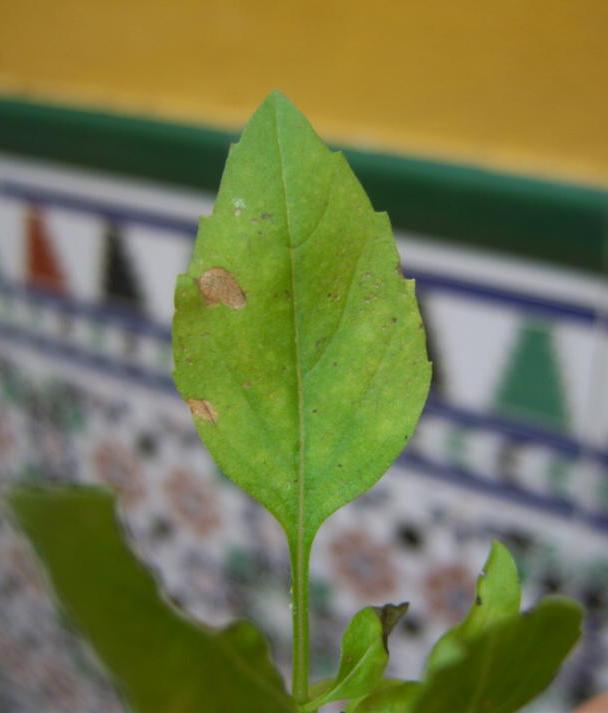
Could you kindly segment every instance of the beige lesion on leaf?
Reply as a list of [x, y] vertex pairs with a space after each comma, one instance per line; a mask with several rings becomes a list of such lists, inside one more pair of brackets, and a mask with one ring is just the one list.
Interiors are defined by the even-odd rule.
[[217, 423], [218, 417], [218, 412], [210, 402], [206, 400], [190, 399], [186, 401], [191, 410], [193, 416], [214, 424]]
[[231, 273], [223, 268], [219, 267], [215, 267], [208, 270], [201, 275], [196, 282], [200, 293], [204, 300], [207, 307], [212, 307], [222, 304], [236, 310], [241, 309], [246, 306], [247, 300], [245, 294]]

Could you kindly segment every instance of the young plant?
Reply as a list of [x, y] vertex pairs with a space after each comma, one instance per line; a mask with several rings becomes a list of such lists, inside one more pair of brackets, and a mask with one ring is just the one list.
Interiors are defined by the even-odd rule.
[[467, 617], [439, 640], [429, 655], [421, 682], [385, 679], [390, 631], [406, 612], [407, 604], [365, 608], [355, 615], [343, 636], [339, 668], [335, 678], [309, 686], [308, 575], [310, 553], [317, 530], [332, 513], [374, 485], [405, 446], [420, 416], [431, 380], [424, 333], [411, 281], [405, 281], [387, 215], [376, 213], [343, 156], [326, 148], [302, 114], [283, 96], [273, 92], [259, 108], [230, 152], [213, 214], [202, 220], [189, 270], [176, 281], [174, 332], [175, 383], [191, 410], [200, 437], [225, 474], [268, 509], [284, 529], [291, 559], [293, 616], [293, 676], [290, 696], [269, 659], [262, 635], [250, 624], [238, 623], [220, 632], [207, 631], [185, 620], [161, 601], [149, 576], [126, 549], [112, 515], [112, 498], [99, 490], [16, 491], [11, 505], [46, 563], [59, 595], [124, 689], [130, 704], [141, 713], [212, 713], [230, 711], [314, 713], [328, 703], [343, 699], [349, 713], [512, 713], [544, 689], [579, 636], [581, 615], [578, 605], [561, 598], [546, 599], [530, 612], [520, 613], [520, 590], [514, 563], [505, 547], [495, 542], [477, 587], [477, 596]]

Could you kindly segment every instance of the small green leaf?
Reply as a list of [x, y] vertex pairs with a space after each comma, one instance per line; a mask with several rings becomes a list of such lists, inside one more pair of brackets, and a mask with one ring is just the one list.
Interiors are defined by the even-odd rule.
[[423, 684], [412, 708], [406, 708], [407, 713], [493, 713], [514, 713], [544, 690], [554, 677], [565, 658], [580, 636], [582, 613], [580, 606], [570, 600], [558, 597], [545, 599], [532, 611], [503, 619], [466, 643], [466, 650], [463, 656], [454, 662], [431, 672]]
[[212, 216], [202, 221], [188, 272], [178, 278], [175, 297], [176, 310], [173, 328], [176, 385], [191, 409], [200, 436], [225, 473], [275, 515], [287, 533], [292, 553], [301, 570], [317, 528], [330, 514], [371, 487], [402, 451], [417, 422], [429, 388], [430, 368], [412, 281], [404, 281], [387, 214], [376, 213], [342, 154], [329, 151], [304, 117], [282, 94], [274, 92], [261, 104], [230, 153]]
[[477, 581], [475, 600], [465, 619], [440, 638], [433, 648], [427, 660], [426, 667], [427, 674], [458, 659], [463, 653], [467, 642], [504, 618], [517, 614], [520, 606], [521, 592], [516, 565], [508, 549], [499, 542], [494, 542], [482, 573]]
[[351, 708], [347, 708], [345, 713], [409, 713], [411, 707], [420, 691], [422, 684], [414, 681], [404, 681], [386, 680], [370, 695], [354, 704]]
[[579, 637], [582, 615], [580, 607], [573, 601], [561, 598], [546, 598], [531, 612], [519, 613], [521, 593], [516, 566], [507, 548], [495, 541], [477, 584], [476, 599], [465, 619], [441, 638], [432, 650], [427, 662], [425, 677], [421, 683], [407, 682], [380, 688], [350, 707], [347, 713], [514, 713], [543, 690], [555, 676], [562, 662]]
[[265, 639], [251, 623], [240, 621], [218, 631], [196, 624], [163, 601], [151, 576], [126, 547], [114, 515], [114, 498], [104, 490], [93, 488], [18, 489], [10, 496], [10, 506], [46, 566], [60, 602], [88, 640], [116, 680], [133, 709], [139, 713], [219, 713], [246, 710], [253, 713], [291, 713], [295, 708], [270, 660]]
[[388, 661], [388, 637], [396, 624], [405, 613], [408, 607], [407, 602], [397, 605], [388, 604], [382, 607], [368, 607], [361, 610], [353, 617], [343, 636], [339, 669], [336, 678], [324, 684], [312, 700], [300, 708], [303, 713], [314, 711], [331, 701], [361, 698], [375, 689], [381, 681]]
[[347, 713], [446, 713], [514, 713], [544, 690], [553, 679], [566, 656], [574, 646], [581, 633], [582, 610], [579, 605], [567, 598], [546, 598], [532, 611], [503, 618], [471, 639], [463, 639], [461, 656], [431, 671], [422, 683], [406, 682], [379, 689], [352, 707]]

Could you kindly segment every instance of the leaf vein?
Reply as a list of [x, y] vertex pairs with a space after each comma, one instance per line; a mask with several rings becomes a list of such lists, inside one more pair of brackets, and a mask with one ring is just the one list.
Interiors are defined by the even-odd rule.
[[308, 233], [306, 236], [293, 246], [293, 249], [297, 249], [301, 247], [306, 243], [314, 236], [321, 225], [328, 212], [331, 201], [333, 191], [335, 184], [336, 169], [335, 165], [328, 185], [326, 201], [313, 228]]
[[[269, 439], [275, 443], [275, 454], [278, 453], [279, 443], [269, 425], [256, 408], [254, 408], [252, 398], [241, 383], [242, 379], [239, 378], [235, 369], [225, 357], [218, 359], [218, 363], [222, 363], [226, 372], [236, 385], [238, 391], [258, 421], [263, 431], [268, 435]], [[227, 350], [222, 350], [214, 333], [211, 332], [210, 335], [219, 353], [225, 354]], [[280, 461], [283, 461], [283, 454], [281, 454]], [[284, 465], [288, 465], [286, 461]], [[220, 423], [217, 424], [221, 427]]]
[[338, 320], [332, 333], [323, 346], [314, 362], [306, 371], [303, 375], [307, 376], [315, 369], [322, 360], [339, 331], [342, 325], [343, 319], [349, 308], [352, 294], [353, 287], [355, 283], [355, 278], [358, 272], [361, 259], [366, 250], [370, 244], [370, 240], [366, 239], [363, 243], [362, 247], [355, 260], [349, 281], [346, 294]]
[[265, 678], [251, 666], [248, 660], [231, 646], [221, 639], [223, 631], [213, 639], [220, 649], [221, 648], [227, 658], [232, 660], [236, 667], [240, 669], [258, 688], [271, 696], [276, 702], [281, 704], [282, 708], [287, 712], [293, 710], [285, 696]]
[[328, 463], [331, 463], [342, 446], [345, 438], [350, 438], [353, 429], [347, 427], [356, 415], [358, 407], [365, 398], [367, 394], [370, 390], [384, 363], [396, 333], [395, 330], [386, 342], [377, 364], [372, 374], [369, 378], [356, 402], [353, 402], [345, 418], [339, 426], [334, 426], [332, 432], [342, 432], [342, 436], [337, 440], [331, 454], [328, 458]]

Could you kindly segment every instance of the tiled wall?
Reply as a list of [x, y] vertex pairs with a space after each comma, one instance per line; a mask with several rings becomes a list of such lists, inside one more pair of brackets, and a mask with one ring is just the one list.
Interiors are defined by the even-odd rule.
[[[477, 574], [493, 537], [507, 542], [518, 559], [528, 604], [544, 593], [558, 591], [579, 598], [589, 610], [584, 641], [556, 684], [534, 710], [559, 713], [597, 690], [608, 688], [608, 290], [599, 277], [486, 253], [475, 253], [420, 236], [397, 234], [405, 273], [416, 278], [435, 371], [433, 390], [417, 433], [408, 449], [376, 488], [339, 512], [321, 529], [312, 563], [313, 653], [317, 675], [325, 675], [335, 663], [340, 633], [354, 611], [365, 604], [409, 599], [411, 612], [392, 639], [394, 674], [415, 676], [432, 641], [466, 611]], [[276, 655], [287, 671], [290, 645], [289, 578], [286, 548], [276, 523], [218, 472], [194, 432], [188, 409], [176, 398], [171, 379], [170, 330], [173, 282], [188, 260], [199, 214], [210, 211], [214, 196], [0, 156], [0, 477], [5, 485], [18, 479], [109, 483], [120, 492], [121, 516], [128, 524], [138, 553], [156, 567], [170, 596], [207, 623], [220, 624], [242, 614], [255, 618], [270, 635]], [[4, 517], [0, 527], [0, 710], [87, 713], [120, 710], [120, 705], [91, 655], [55, 615], [26, 545]]]

